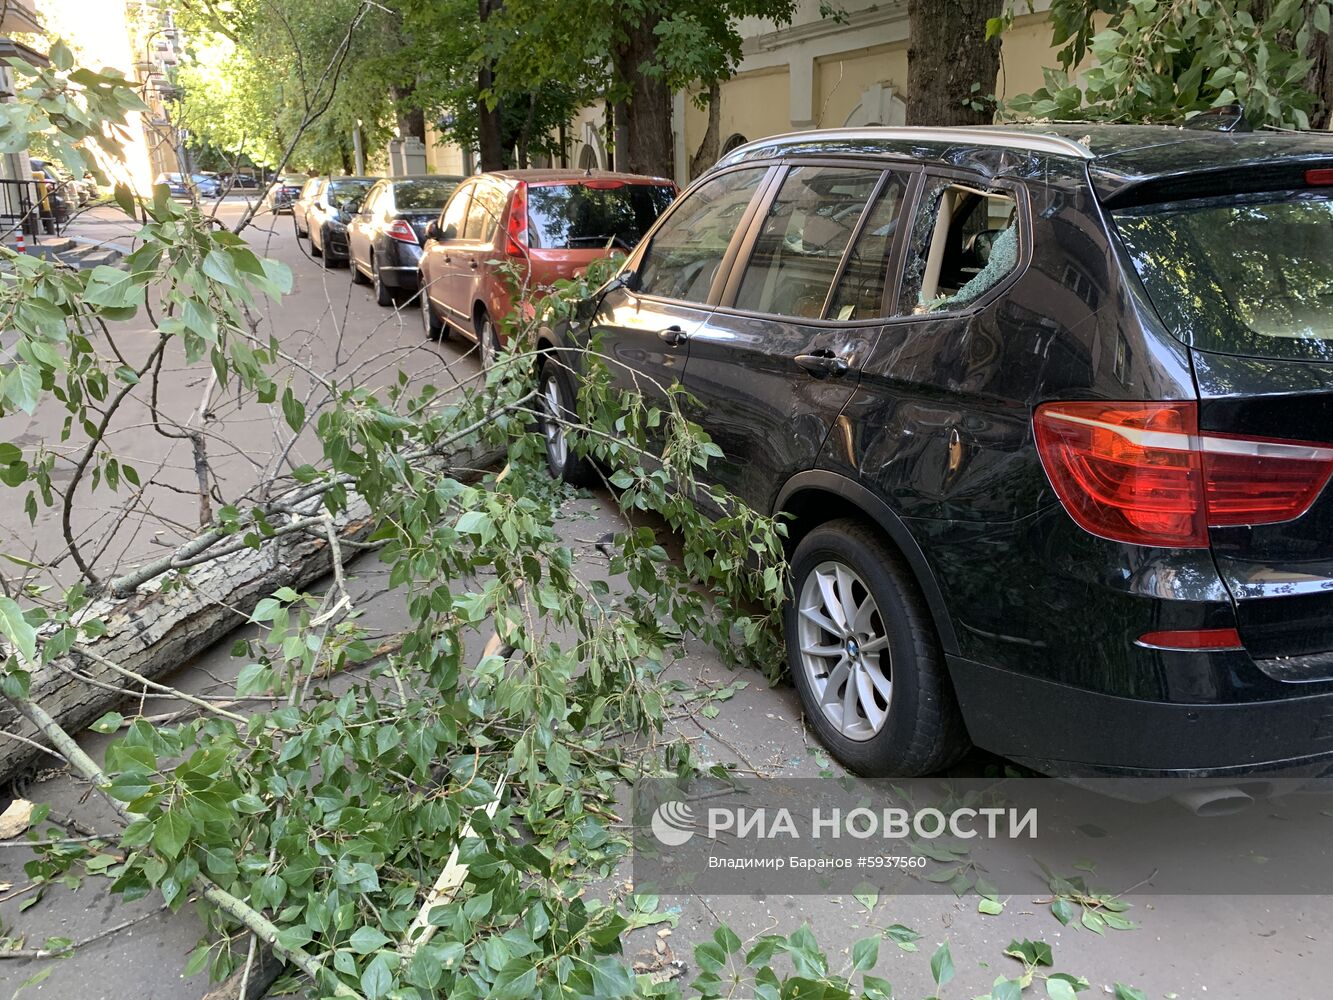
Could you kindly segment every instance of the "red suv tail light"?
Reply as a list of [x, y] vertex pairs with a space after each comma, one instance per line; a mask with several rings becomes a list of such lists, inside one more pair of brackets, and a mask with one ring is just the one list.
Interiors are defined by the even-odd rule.
[[520, 181], [516, 185], [511, 202], [508, 223], [505, 253], [510, 256], [525, 256], [528, 239], [527, 194], [527, 183]]
[[1281, 522], [1299, 517], [1308, 510], [1333, 473], [1333, 447], [1198, 432], [1198, 405], [1193, 402], [1122, 402], [1090, 401], [1051, 403], [1039, 406], [1033, 419], [1037, 447], [1051, 484], [1074, 521], [1091, 533], [1118, 541], [1175, 548], [1207, 548], [1208, 528]]
[[415, 244], [419, 242], [415, 232], [407, 221], [399, 219], [394, 221], [386, 227], [385, 234], [395, 240]]

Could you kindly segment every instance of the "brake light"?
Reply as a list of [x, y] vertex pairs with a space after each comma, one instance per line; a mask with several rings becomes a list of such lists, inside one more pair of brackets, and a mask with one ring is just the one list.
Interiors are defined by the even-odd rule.
[[525, 256], [528, 238], [527, 197], [527, 183], [521, 181], [516, 184], [510, 207], [505, 253], [510, 256]]
[[1308, 186], [1326, 186], [1333, 185], [1333, 169], [1329, 168], [1316, 168], [1305, 171], [1305, 181]]
[[581, 181], [583, 187], [594, 190], [611, 190], [621, 188], [626, 186], [625, 181], [610, 179], [592, 179]]
[[407, 221], [398, 218], [388, 225], [385, 230], [386, 235], [396, 240], [417, 245], [419, 241], [415, 232]]
[[1138, 644], [1155, 648], [1174, 650], [1219, 650], [1244, 648], [1241, 638], [1236, 628], [1214, 628], [1208, 629], [1168, 630], [1145, 633], [1137, 639]]
[[1297, 442], [1198, 433], [1198, 404], [1189, 401], [1156, 403], [1095, 401], [1042, 404], [1035, 413], [1034, 429], [1038, 450], [1052, 486], [1074, 521], [1091, 533], [1118, 541], [1175, 548], [1207, 548], [1209, 527], [1278, 523], [1304, 515], [1333, 474], [1333, 448]]

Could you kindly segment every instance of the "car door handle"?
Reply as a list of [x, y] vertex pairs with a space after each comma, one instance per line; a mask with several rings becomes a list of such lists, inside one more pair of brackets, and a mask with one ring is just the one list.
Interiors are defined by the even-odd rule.
[[452, 261], [451, 257], [446, 254], [443, 258], [443, 262], [447, 264], [451, 263]]
[[471, 269], [476, 270], [479, 266], [477, 261], [475, 258], [470, 260], [469, 265]]
[[683, 343], [688, 339], [687, 333], [678, 325], [674, 325], [658, 331], [658, 337], [669, 346], [678, 346]]
[[827, 351], [822, 351], [817, 353], [797, 355], [794, 359], [796, 364], [817, 377], [840, 377], [850, 371], [850, 367], [845, 360]]

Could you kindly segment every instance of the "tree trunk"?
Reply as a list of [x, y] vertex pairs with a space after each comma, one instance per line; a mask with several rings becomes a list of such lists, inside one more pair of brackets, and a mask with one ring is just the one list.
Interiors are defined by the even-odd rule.
[[[282, 586], [301, 588], [329, 573], [332, 564], [328, 538], [295, 531], [267, 539], [258, 549], [243, 548], [179, 572], [188, 573], [189, 586], [168, 586], [174, 573], [161, 572], [120, 598], [111, 594], [96, 600], [80, 614], [80, 620], [102, 619], [106, 633], [82, 645], [97, 656], [152, 680], [177, 670], [244, 623], [257, 602]], [[68, 732], [75, 733], [133, 696], [100, 688], [71, 675], [73, 669], [118, 689], [135, 690], [138, 684], [76, 650], [31, 671], [30, 696]], [[424, 462], [443, 470], [480, 470], [454, 473], [461, 481], [476, 481], [502, 454], [473, 448]], [[333, 524], [341, 539], [364, 540], [376, 522], [365, 500], [349, 490], [347, 509]], [[0, 739], [0, 782], [8, 781], [35, 759], [51, 760], [28, 743]], [[37, 730], [6, 701], [0, 701], [0, 729], [30, 739], [38, 739]], [[316, 496], [300, 505], [311, 514], [319, 514], [321, 498]], [[341, 547], [344, 559], [352, 554], [352, 546]]]
[[426, 140], [425, 117], [423, 109], [409, 105], [415, 93], [415, 85], [391, 87], [391, 94], [394, 100], [397, 124], [400, 135], [403, 139], [416, 138], [424, 144]]
[[[1004, 0], [909, 0], [909, 34], [906, 118], [908, 125], [975, 125], [992, 123], [995, 107], [990, 97], [994, 94], [999, 66], [1000, 39], [985, 42], [986, 21], [1001, 14]], [[982, 106], [978, 110], [969, 105], [974, 102]]]
[[[477, 109], [478, 117], [478, 153], [482, 171], [486, 172], [504, 169], [508, 165], [506, 149], [504, 144], [501, 108], [498, 102], [494, 108], [488, 107], [484, 101], [479, 100]], [[483, 63], [478, 73], [478, 85], [481, 93], [489, 92], [493, 85], [493, 72], [489, 63]], [[484, 25], [490, 14], [500, 9], [503, 0], [478, 0], [479, 18]]]
[[1333, 126], [1333, 37], [1316, 30], [1313, 26], [1315, 5], [1311, 4], [1306, 13], [1306, 20], [1311, 35], [1305, 55], [1314, 63], [1306, 79], [1307, 90], [1315, 97], [1315, 102], [1309, 113], [1311, 129], [1326, 130]]
[[622, 109], [627, 138], [625, 148], [616, 148], [616, 167], [630, 172], [668, 177], [674, 175], [671, 94], [663, 77], [645, 71], [655, 60], [657, 39], [655, 29], [661, 19], [659, 14], [649, 13], [628, 28], [624, 39], [614, 47], [612, 58], [617, 81], [627, 89], [627, 97]]
[[688, 180], [693, 180], [718, 160], [720, 149], [720, 108], [721, 96], [720, 81], [714, 79], [710, 84], [708, 100], [708, 121], [705, 134], [698, 148], [690, 160], [689, 165]]

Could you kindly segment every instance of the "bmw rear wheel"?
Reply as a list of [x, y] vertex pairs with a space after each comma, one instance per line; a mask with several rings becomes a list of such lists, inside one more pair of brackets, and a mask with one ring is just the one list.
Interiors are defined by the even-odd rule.
[[799, 543], [791, 561], [791, 597], [784, 612], [789, 665], [810, 726], [835, 756], [854, 772], [870, 776], [916, 776], [935, 772], [955, 762], [969, 746], [930, 616], [907, 567], [876, 530], [857, 520], [836, 520], [814, 529]]

